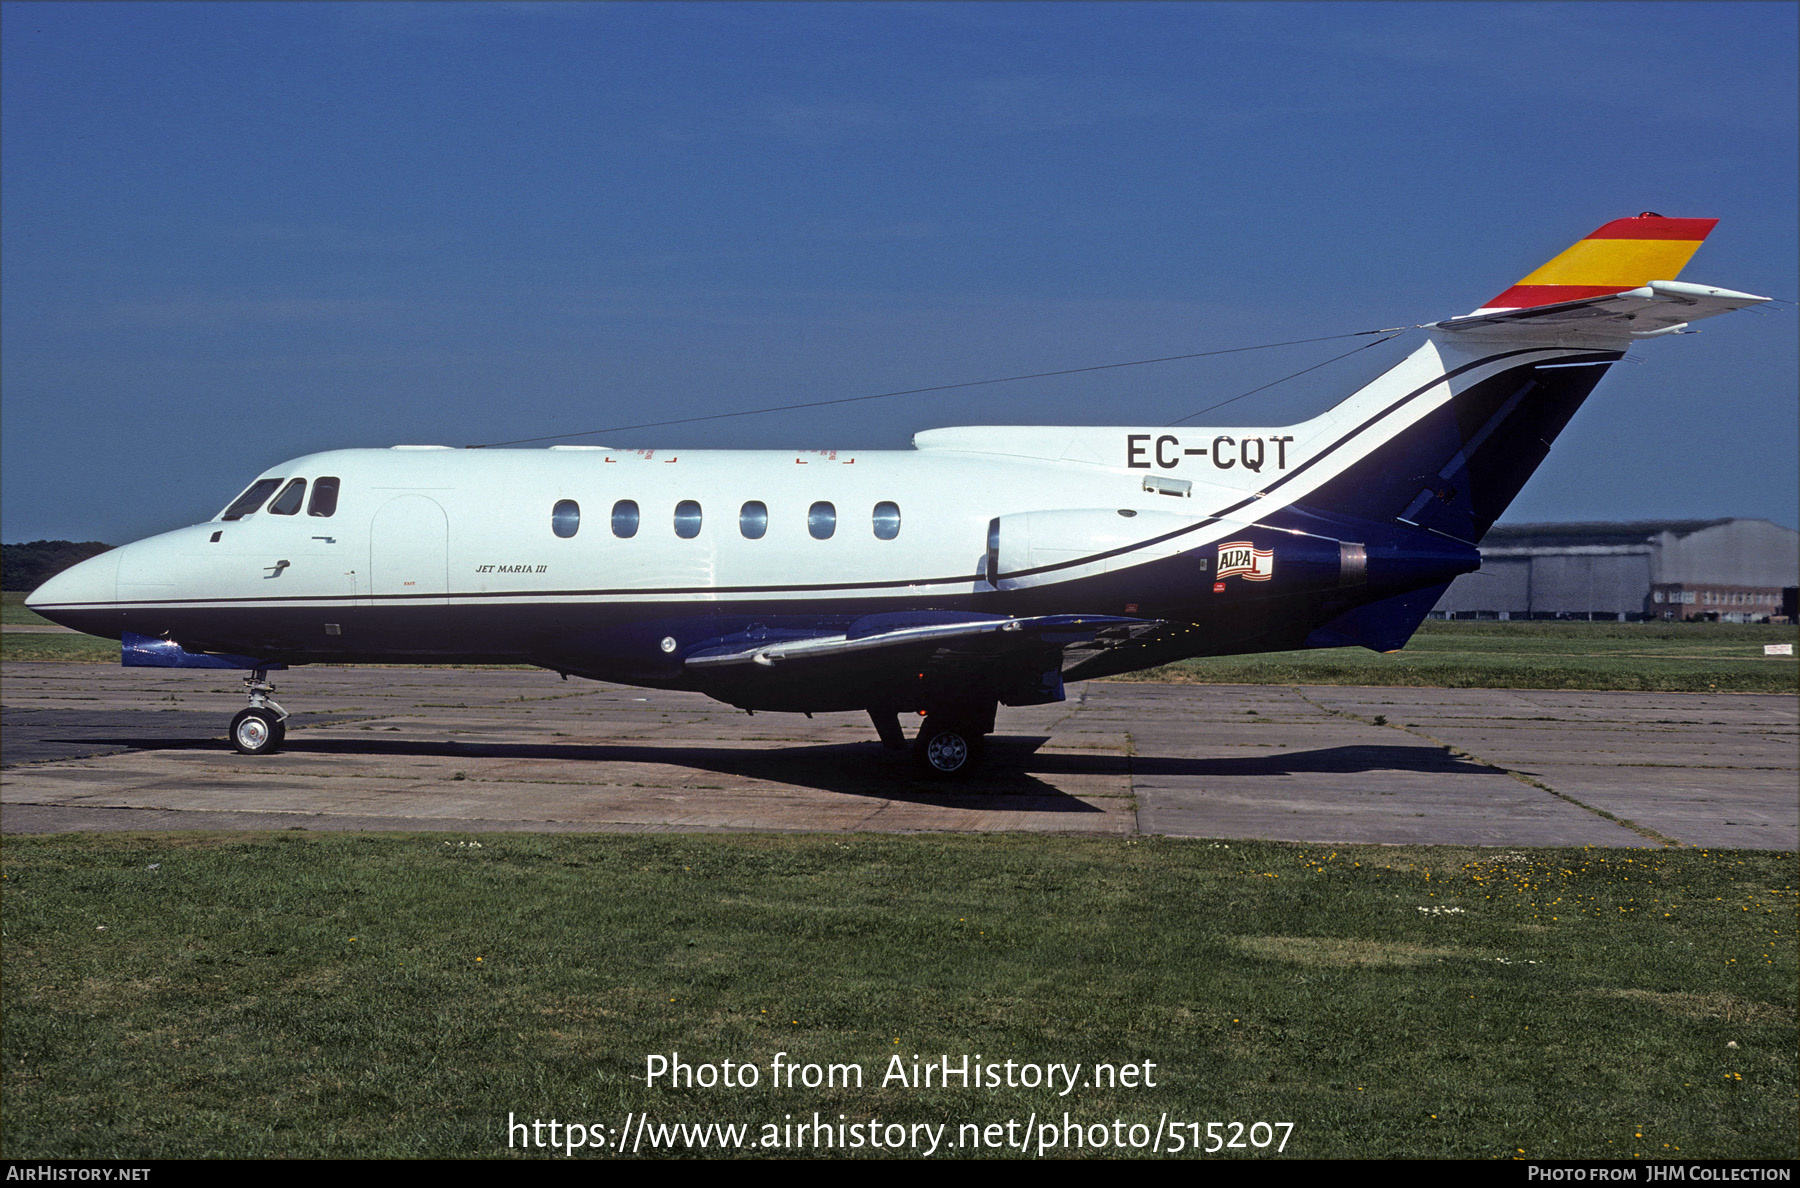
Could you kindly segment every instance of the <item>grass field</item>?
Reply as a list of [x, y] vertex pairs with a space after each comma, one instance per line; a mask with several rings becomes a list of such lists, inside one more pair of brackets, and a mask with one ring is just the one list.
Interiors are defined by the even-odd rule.
[[106, 664], [118, 665], [120, 656], [120, 645], [118, 641], [83, 635], [0, 634], [0, 663], [31, 662]]
[[0, 591], [0, 624], [9, 625], [50, 625], [48, 621], [25, 607], [24, 602], [27, 592], [19, 591]]
[[1634, 691], [1800, 692], [1800, 667], [1793, 657], [1765, 657], [1763, 645], [1800, 640], [1800, 629], [1784, 625], [1426, 621], [1403, 651], [1387, 655], [1351, 648], [1192, 660], [1145, 671], [1127, 679], [1204, 683], [1579, 689]]
[[[762, 1123], [813, 1117], [953, 1124], [1062, 1119], [1142, 1125], [1205, 1122], [1293, 1122], [1286, 1154], [1307, 1157], [1791, 1157], [1796, 1147], [1794, 856], [1688, 850], [1490, 850], [968, 836], [465, 836], [289, 834], [8, 837], [3, 857], [6, 1157], [505, 1156], [508, 1114], [618, 1127], [632, 1110], [656, 1122]], [[882, 1087], [889, 1060], [919, 1057], [1031, 1063], [1153, 1062], [1155, 1087], [1054, 1090]], [[763, 1071], [755, 1089], [645, 1088], [646, 1056], [676, 1050], [690, 1064], [749, 1061]], [[772, 1088], [767, 1071], [779, 1052], [792, 1061], [861, 1065], [863, 1089]]]
[[[1763, 644], [1800, 642], [1800, 627], [1722, 624], [1636, 624], [1565, 622], [1426, 622], [1403, 651], [1386, 656], [1355, 648], [1194, 660], [1137, 673], [1122, 679], [1198, 683], [1298, 684], [1782, 693], [1800, 692], [1800, 664], [1792, 657], [1764, 657]], [[12, 633], [0, 637], [0, 660], [118, 663], [118, 643], [80, 635]], [[45, 622], [23, 607], [21, 593], [5, 594], [5, 623]]]

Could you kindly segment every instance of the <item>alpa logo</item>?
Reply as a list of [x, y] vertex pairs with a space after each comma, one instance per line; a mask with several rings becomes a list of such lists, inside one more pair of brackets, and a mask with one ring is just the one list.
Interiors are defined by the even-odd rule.
[[1257, 550], [1251, 541], [1239, 541], [1219, 544], [1216, 577], [1220, 579], [1235, 575], [1241, 575], [1248, 581], [1267, 581], [1273, 578], [1273, 549]]

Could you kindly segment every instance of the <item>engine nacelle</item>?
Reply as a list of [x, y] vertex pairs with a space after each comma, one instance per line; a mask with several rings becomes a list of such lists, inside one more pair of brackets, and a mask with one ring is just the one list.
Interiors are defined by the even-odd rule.
[[1107, 508], [1048, 510], [1001, 516], [990, 522], [986, 576], [989, 583], [1002, 590], [1023, 589], [1050, 582], [1103, 574], [1177, 555], [1194, 547], [1194, 530], [1202, 523], [1198, 518], [1162, 512]]

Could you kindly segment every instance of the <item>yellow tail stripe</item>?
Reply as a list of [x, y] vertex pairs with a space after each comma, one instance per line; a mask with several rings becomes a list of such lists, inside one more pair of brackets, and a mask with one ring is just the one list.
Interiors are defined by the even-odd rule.
[[1580, 241], [1521, 280], [1518, 285], [1597, 286], [1638, 287], [1652, 280], [1673, 280], [1701, 245], [1701, 240], [1644, 239], [1590, 239]]

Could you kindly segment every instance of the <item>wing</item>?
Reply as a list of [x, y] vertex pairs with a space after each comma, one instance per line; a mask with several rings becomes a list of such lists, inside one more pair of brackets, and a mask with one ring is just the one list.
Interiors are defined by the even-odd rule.
[[684, 662], [687, 684], [714, 697], [748, 709], [806, 711], [887, 707], [898, 710], [924, 709], [965, 702], [1019, 706], [1062, 701], [1065, 653], [1116, 646], [1162, 626], [1159, 622], [1115, 616], [1071, 614], [1018, 617], [946, 611], [924, 611], [867, 616], [840, 633], [754, 631], [718, 639], [689, 653]]
[[744, 640], [731, 636], [689, 654], [684, 665], [691, 670], [715, 670], [752, 665], [771, 668], [853, 658], [878, 663], [948, 653], [1004, 655], [1090, 643], [1103, 636], [1128, 637], [1134, 629], [1152, 629], [1159, 625], [1153, 621], [1101, 615], [1058, 615], [1025, 617], [959, 615], [946, 619], [931, 615], [895, 615], [868, 616], [840, 634]]

